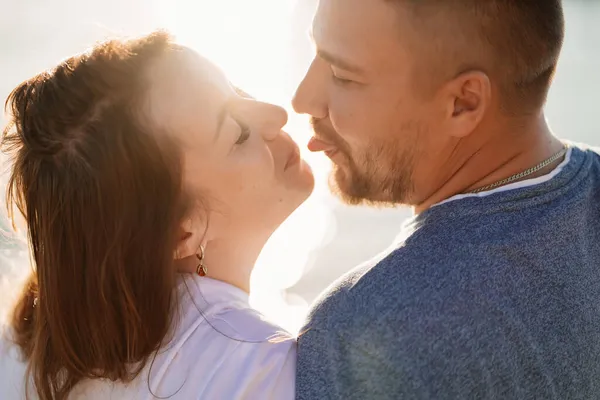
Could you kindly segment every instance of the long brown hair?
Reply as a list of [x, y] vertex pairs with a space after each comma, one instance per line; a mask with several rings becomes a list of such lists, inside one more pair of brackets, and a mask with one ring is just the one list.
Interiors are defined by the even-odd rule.
[[12, 326], [14, 337], [28, 363], [27, 383], [31, 378], [40, 399], [65, 399], [76, 384], [87, 377], [128, 381], [137, 376], [169, 334], [175, 308], [173, 258], [178, 224], [187, 210], [181, 186], [180, 156], [176, 145], [164, 134], [153, 129], [144, 117], [146, 94], [149, 84], [145, 72], [152, 61], [174, 48], [167, 34], [158, 32], [135, 40], [106, 42], [95, 47], [88, 53], [69, 58], [51, 71], [42, 73], [20, 84], [9, 96], [6, 105], [12, 119], [2, 136], [2, 149], [10, 155], [13, 165], [7, 188], [7, 206], [14, 225], [14, 207], [26, 220], [34, 270], [13, 311]]

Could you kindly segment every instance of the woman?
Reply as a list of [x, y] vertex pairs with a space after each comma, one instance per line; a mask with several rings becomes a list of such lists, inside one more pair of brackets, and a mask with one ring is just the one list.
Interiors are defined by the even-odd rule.
[[[190, 50], [172, 43], [165, 33], [156, 33], [130, 42], [111, 41], [95, 47], [91, 52], [70, 58], [50, 72], [45, 72], [17, 86], [6, 102], [12, 114], [12, 126], [5, 131], [2, 144], [14, 162], [7, 193], [10, 211], [14, 204], [26, 219], [35, 270], [14, 310], [9, 338], [15, 345], [5, 345], [1, 363], [0, 399], [16, 399], [28, 395], [45, 399], [292, 399], [294, 394], [295, 341], [248, 306], [249, 281], [253, 265], [270, 234], [309, 196], [314, 184], [311, 170], [300, 158], [297, 145], [281, 130], [288, 117], [283, 109], [250, 99], [233, 89], [218, 69]], [[21, 354], [26, 370], [10, 360]]]

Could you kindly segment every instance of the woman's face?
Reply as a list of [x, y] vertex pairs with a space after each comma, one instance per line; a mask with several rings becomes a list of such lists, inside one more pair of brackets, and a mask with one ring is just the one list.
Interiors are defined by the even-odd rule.
[[151, 71], [152, 88], [149, 105], [150, 115], [162, 130], [172, 135], [182, 148], [184, 191], [203, 200], [210, 213], [207, 235], [209, 240], [228, 239], [239, 240], [245, 237], [269, 235], [311, 194], [314, 182], [311, 170], [300, 157], [298, 147], [282, 128], [287, 123], [287, 114], [282, 108], [253, 100], [235, 90], [217, 67], [190, 50], [182, 49], [173, 52], [158, 62]]

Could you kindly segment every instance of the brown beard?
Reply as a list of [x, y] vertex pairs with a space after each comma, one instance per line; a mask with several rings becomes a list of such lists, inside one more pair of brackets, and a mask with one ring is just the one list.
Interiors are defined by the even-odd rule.
[[343, 165], [334, 164], [333, 171], [329, 181], [330, 190], [344, 202], [350, 205], [363, 205], [390, 206], [407, 203], [411, 192], [412, 160], [410, 149], [400, 149], [394, 142], [389, 142], [369, 145], [360, 156], [354, 156], [347, 143], [329, 126], [322, 120], [312, 118], [311, 122], [317, 137], [336, 146], [338, 153], [338, 157], [344, 157]]

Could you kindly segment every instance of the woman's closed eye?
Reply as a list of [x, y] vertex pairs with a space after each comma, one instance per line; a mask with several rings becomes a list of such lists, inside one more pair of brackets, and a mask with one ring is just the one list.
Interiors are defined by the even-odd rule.
[[250, 128], [245, 124], [242, 122], [236, 119], [236, 123], [239, 125], [240, 129], [240, 133], [238, 138], [236, 142], [235, 143], [236, 145], [240, 145], [244, 143], [249, 139], [251, 132]]

